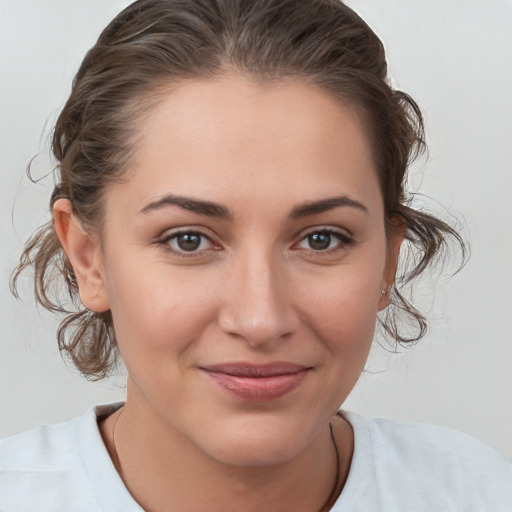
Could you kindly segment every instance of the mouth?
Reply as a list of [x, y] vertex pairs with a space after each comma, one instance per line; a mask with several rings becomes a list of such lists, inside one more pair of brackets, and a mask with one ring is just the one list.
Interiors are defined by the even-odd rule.
[[276, 362], [263, 365], [256, 365], [248, 363], [228, 363], [203, 367], [200, 368], [214, 383], [232, 395], [250, 401], [268, 401], [280, 398], [297, 388], [302, 382], [311, 368], [293, 363], [281, 362]]

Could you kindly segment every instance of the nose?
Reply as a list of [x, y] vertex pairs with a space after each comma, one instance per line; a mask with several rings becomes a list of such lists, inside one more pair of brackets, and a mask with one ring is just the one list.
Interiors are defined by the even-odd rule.
[[289, 285], [286, 271], [276, 262], [276, 258], [271, 255], [253, 254], [245, 258], [240, 258], [230, 269], [229, 276], [225, 284], [224, 300], [219, 315], [219, 325], [224, 332], [243, 338], [252, 347], [262, 347], [274, 344], [288, 337], [298, 328], [299, 318], [292, 304], [291, 290]]

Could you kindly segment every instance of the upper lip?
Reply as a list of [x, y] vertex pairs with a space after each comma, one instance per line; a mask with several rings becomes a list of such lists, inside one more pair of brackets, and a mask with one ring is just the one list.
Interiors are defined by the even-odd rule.
[[257, 364], [242, 362], [235, 362], [233, 363], [225, 363], [203, 366], [200, 368], [206, 371], [220, 373], [237, 377], [256, 378], [272, 377], [276, 376], [293, 374], [310, 369], [310, 367], [294, 363], [286, 362], [274, 362], [263, 364]]

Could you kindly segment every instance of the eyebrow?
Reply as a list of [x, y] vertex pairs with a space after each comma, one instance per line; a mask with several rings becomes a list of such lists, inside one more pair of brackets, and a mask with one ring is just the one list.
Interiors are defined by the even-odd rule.
[[295, 207], [290, 214], [290, 218], [293, 219], [301, 218], [331, 210], [332, 209], [340, 207], [350, 207], [358, 209], [368, 214], [368, 210], [364, 204], [359, 201], [343, 195], [305, 203]]
[[[170, 205], [177, 206], [181, 208], [198, 214], [225, 219], [230, 219], [234, 216], [228, 208], [220, 204], [209, 201], [195, 199], [188, 197], [169, 194], [147, 204], [140, 212], [145, 213], [151, 212]], [[295, 206], [289, 215], [290, 219], [297, 219], [331, 210], [340, 207], [352, 207], [368, 213], [368, 209], [359, 201], [344, 195], [308, 202]]]
[[177, 206], [183, 209], [207, 216], [227, 219], [232, 218], [232, 214], [225, 206], [212, 202], [203, 200], [199, 200], [183, 196], [178, 196], [170, 194], [149, 203], [139, 212], [146, 213], [171, 205]]

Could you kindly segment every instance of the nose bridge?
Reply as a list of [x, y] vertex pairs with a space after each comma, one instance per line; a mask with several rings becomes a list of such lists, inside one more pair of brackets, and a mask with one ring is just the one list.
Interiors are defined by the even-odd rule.
[[286, 273], [277, 255], [270, 249], [266, 250], [252, 248], [247, 248], [244, 253], [238, 256], [232, 266], [228, 280], [229, 284], [226, 289], [226, 298], [221, 316], [221, 326], [225, 331], [243, 337], [251, 346], [262, 346], [276, 341], [294, 330], [296, 322], [286, 281]]

